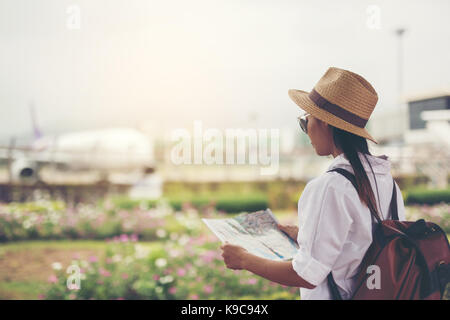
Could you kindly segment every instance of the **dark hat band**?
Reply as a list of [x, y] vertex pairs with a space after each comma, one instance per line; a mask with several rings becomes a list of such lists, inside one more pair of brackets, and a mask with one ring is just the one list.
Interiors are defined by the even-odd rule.
[[332, 114], [349, 123], [361, 128], [364, 128], [368, 120], [369, 119], [364, 119], [342, 108], [341, 107], [330, 102], [323, 97], [313, 88], [309, 94], [309, 98], [319, 107], [324, 110]]

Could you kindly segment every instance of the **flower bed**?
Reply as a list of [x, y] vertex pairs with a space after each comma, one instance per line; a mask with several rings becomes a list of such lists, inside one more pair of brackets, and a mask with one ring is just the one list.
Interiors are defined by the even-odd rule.
[[185, 235], [171, 237], [164, 245], [151, 249], [129, 237], [120, 237], [110, 241], [110, 245], [103, 260], [93, 256], [86, 260], [73, 259], [72, 264], [80, 267], [80, 287], [76, 288], [76, 282], [72, 283], [66, 270], [68, 266], [63, 266], [57, 262], [52, 265], [56, 273], [48, 279], [49, 284], [46, 291], [40, 297], [44, 299], [194, 299], [299, 299], [299, 289], [282, 286], [257, 277], [246, 271], [233, 271], [226, 268], [220, 255], [221, 251], [218, 243], [213, 236], [207, 235], [191, 238]]
[[[63, 266], [60, 262], [54, 261], [53, 266], [54, 274], [49, 277], [47, 287], [40, 297], [48, 299], [299, 299], [298, 289], [285, 287], [269, 282], [246, 271], [234, 271], [226, 269], [222, 259], [218, 241], [199, 219], [204, 216], [221, 217], [226, 216], [215, 211], [200, 213], [195, 209], [186, 207], [181, 211], [176, 211], [163, 205], [156, 208], [141, 207], [127, 210], [107, 206], [83, 206], [72, 209], [55, 202], [38, 203], [14, 204], [0, 207], [0, 234], [4, 239], [11, 240], [23, 239], [29, 237], [43, 238], [62, 237], [89, 237], [105, 239], [108, 244], [104, 254], [84, 259], [74, 256], [71, 264]], [[450, 210], [448, 205], [443, 204], [435, 206], [406, 206], [406, 216], [408, 220], [424, 219], [436, 223], [449, 233]], [[67, 281], [70, 275], [66, 272], [69, 265], [79, 266], [80, 270], [80, 286], [78, 290], [68, 288]], [[296, 223], [296, 216], [294, 212], [282, 218], [282, 223]], [[159, 240], [158, 242], [142, 242], [142, 239]], [[115, 224], [120, 227], [108, 229], [106, 226]]]

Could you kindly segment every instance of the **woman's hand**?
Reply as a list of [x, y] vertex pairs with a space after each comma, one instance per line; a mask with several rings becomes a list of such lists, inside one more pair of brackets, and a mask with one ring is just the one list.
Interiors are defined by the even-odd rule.
[[220, 247], [223, 251], [222, 256], [227, 267], [227, 268], [235, 270], [240, 270], [245, 268], [245, 260], [248, 254], [248, 251], [240, 246], [231, 244], [227, 242]]
[[279, 224], [277, 225], [280, 230], [284, 232], [293, 240], [297, 243], [297, 241], [299, 229], [297, 226], [293, 225], [283, 225]]

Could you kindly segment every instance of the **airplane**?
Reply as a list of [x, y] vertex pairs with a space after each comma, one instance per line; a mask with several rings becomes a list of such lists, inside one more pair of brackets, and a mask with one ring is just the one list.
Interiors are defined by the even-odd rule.
[[55, 136], [43, 136], [37, 125], [33, 106], [31, 106], [31, 113], [34, 141], [26, 147], [3, 146], [0, 150], [0, 162], [9, 166], [10, 175], [13, 182], [32, 182], [41, 181], [39, 173], [44, 166], [50, 165], [59, 170], [68, 171], [97, 171], [107, 176], [111, 171], [129, 172], [139, 170], [143, 173], [153, 171], [155, 166], [153, 143], [147, 135], [137, 129], [124, 127], [70, 132]]

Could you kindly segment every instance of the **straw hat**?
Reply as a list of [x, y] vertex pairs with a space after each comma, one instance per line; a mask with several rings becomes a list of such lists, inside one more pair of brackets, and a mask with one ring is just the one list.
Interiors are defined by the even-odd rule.
[[333, 126], [370, 140], [377, 144], [379, 143], [369, 134], [369, 132], [364, 128], [378, 100], [378, 95], [370, 83], [361, 76], [350, 71], [341, 69], [334, 67], [330, 67], [311, 91], [307, 92], [301, 90], [291, 89], [288, 91], [290, 97], [297, 105], [308, 113], [321, 120]]

